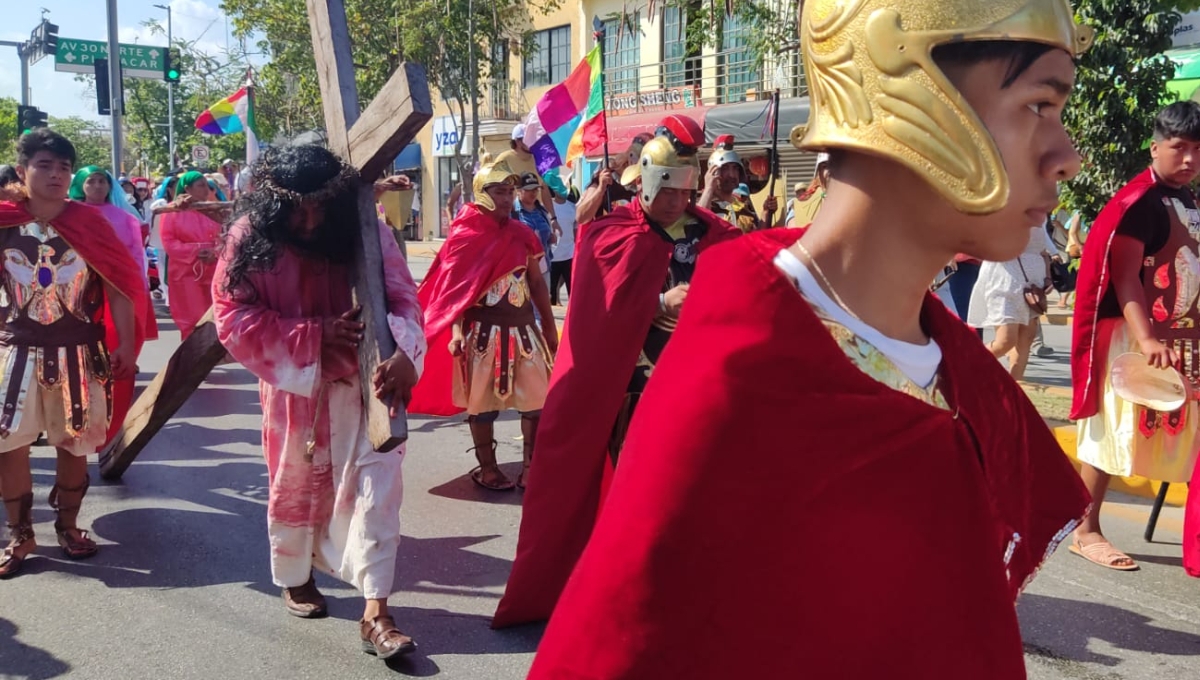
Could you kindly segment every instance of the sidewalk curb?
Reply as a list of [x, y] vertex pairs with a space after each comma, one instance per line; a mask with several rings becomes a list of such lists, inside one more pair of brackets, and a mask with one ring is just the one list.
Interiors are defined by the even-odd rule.
[[[1121, 477], [1113, 476], [1109, 489], [1149, 499], [1155, 499], [1161, 483], [1138, 476]], [[1080, 469], [1080, 463], [1076, 457], [1077, 435], [1077, 426], [1072, 423], [1063, 424], [1059, 421], [1046, 421], [1060, 445], [1076, 469]], [[1183, 483], [1171, 483], [1165, 504], [1182, 507], [1187, 502], [1187, 485]]]

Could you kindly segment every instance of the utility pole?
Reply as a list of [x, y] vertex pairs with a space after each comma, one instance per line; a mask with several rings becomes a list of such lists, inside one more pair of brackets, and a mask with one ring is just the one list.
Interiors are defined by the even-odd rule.
[[107, 6], [110, 95], [111, 99], [112, 157], [112, 171], [114, 175], [120, 175], [123, 146], [122, 133], [122, 104], [123, 98], [122, 93], [123, 87], [119, 40], [118, 35], [117, 0], [107, 0]]
[[13, 41], [0, 41], [0, 46], [16, 47], [21, 66], [20, 72], [21, 78], [21, 91], [20, 102], [22, 106], [29, 106], [29, 59], [31, 47], [28, 43], [24, 43]]
[[[168, 82], [168, 138], [169, 158], [168, 169], [173, 169], [176, 165], [175, 143], [174, 136], [174, 105], [173, 96], [174, 82]], [[172, 38], [172, 13], [170, 5], [162, 5], [156, 4], [154, 7], [167, 11], [167, 25], [168, 43], [167, 48], [169, 52], [173, 45]]]

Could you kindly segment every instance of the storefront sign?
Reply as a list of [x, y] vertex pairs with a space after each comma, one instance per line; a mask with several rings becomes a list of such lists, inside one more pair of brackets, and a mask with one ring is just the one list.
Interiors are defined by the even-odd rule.
[[606, 111], [612, 115], [624, 115], [636, 113], [688, 108], [696, 106], [699, 98], [697, 87], [685, 87], [609, 96], [606, 102]]
[[[434, 119], [433, 124], [433, 156], [438, 157], [454, 157], [463, 127], [453, 116], [442, 116]], [[465, 153], [471, 152], [465, 143], [462, 152]]]
[[1193, 46], [1200, 44], [1200, 11], [1183, 14], [1180, 22], [1174, 30], [1172, 44], [1174, 48], [1179, 48]]

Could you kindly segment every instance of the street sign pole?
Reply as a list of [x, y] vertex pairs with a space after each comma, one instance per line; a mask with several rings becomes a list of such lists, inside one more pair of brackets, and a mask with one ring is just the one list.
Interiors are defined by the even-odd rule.
[[121, 176], [121, 163], [123, 147], [122, 132], [122, 91], [120, 50], [118, 36], [117, 0], [107, 0], [108, 40], [109, 55], [116, 58], [109, 58], [109, 74], [111, 106], [112, 174], [117, 176]]

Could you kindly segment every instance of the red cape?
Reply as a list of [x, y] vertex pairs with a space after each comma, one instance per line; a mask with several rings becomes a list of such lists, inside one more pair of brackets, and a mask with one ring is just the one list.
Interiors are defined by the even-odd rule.
[[[635, 365], [654, 316], [674, 247], [653, 232], [636, 200], [589, 224], [580, 236], [573, 264], [569, 313], [537, 434], [530, 484], [525, 494], [517, 554], [504, 596], [493, 619], [494, 628], [547, 619], [591, 533], [600, 504], [602, 478], [608, 462], [607, 445]], [[688, 210], [708, 227], [699, 245], [700, 251], [741, 234], [734, 226], [699, 207]]]
[[[112, 226], [99, 210], [85, 204], [69, 201], [63, 211], [50, 224], [100, 277], [132, 301], [135, 318], [135, 346], [139, 349], [146, 337], [157, 337], [157, 327], [144, 280], [138, 266], [116, 236]], [[35, 220], [28, 212], [24, 203], [0, 202], [0, 228], [22, 226]], [[107, 343], [117, 336], [106, 293], [103, 315]]]
[[449, 236], [437, 254], [418, 290], [418, 300], [424, 312], [424, 324], [428, 347], [423, 374], [415, 389], [408, 413], [445, 416], [461, 413], [464, 409], [453, 404], [452, 397], [453, 358], [448, 351], [452, 324], [480, 299], [492, 284], [514, 270], [527, 265], [529, 256], [544, 252], [536, 234], [519, 220], [510, 219], [502, 226], [473, 204], [466, 204], [450, 226]]
[[941, 386], [956, 412], [945, 411], [886, 387], [853, 365], [790, 282], [772, 265], [776, 253], [799, 237], [797, 229], [755, 232], [708, 252], [691, 284], [687, 309], [644, 394], [596, 529], [549, 623], [529, 679], [790, 678], [964, 678], [994, 680], [1024, 677], [1024, 658], [1013, 602], [1023, 585], [1088, 507], [1088, 497], [1077, 475], [1029, 400], [967, 327], [932, 296], [926, 298], [921, 322], [943, 351]]
[[1107, 355], [1107, 337], [1098, 337], [1098, 307], [1109, 289], [1110, 279], [1110, 257], [1112, 242], [1121, 221], [1128, 209], [1157, 184], [1151, 170], [1147, 169], [1124, 186], [1108, 203], [1100, 213], [1090, 230], [1077, 275], [1076, 301], [1072, 327], [1072, 352], [1071, 359], [1073, 398], [1070, 419], [1077, 420], [1089, 417], [1098, 412]]

